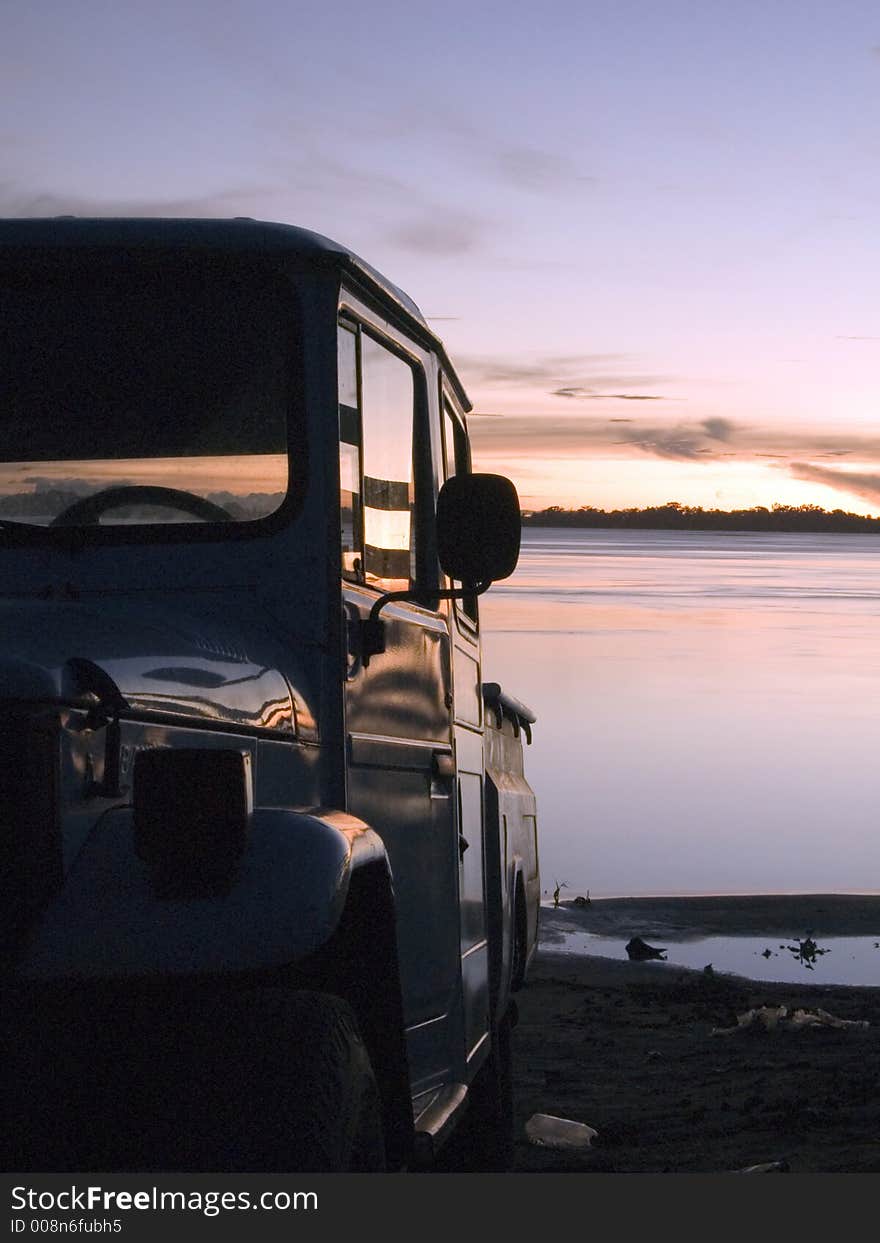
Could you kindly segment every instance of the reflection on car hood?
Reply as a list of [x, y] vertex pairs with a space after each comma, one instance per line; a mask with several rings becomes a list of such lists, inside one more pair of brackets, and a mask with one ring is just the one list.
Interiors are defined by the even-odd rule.
[[78, 690], [75, 662], [90, 661], [112, 680], [125, 701], [125, 715], [174, 717], [229, 728], [269, 729], [311, 740], [316, 739], [317, 662], [308, 663], [308, 649], [281, 643], [256, 615], [235, 617], [233, 608], [223, 611], [215, 602], [208, 617], [176, 599], [171, 604], [138, 601], [120, 597], [89, 600], [0, 600], [0, 699], [23, 699], [70, 695]]

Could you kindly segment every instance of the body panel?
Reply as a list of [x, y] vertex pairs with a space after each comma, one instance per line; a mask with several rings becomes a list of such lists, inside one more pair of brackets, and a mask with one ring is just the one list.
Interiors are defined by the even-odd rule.
[[[391, 1152], [404, 1162], [413, 1140], [405, 1106], [410, 1097], [444, 1103], [437, 1135], [453, 1129], [469, 1085], [488, 1056], [509, 995], [519, 877], [525, 886], [529, 953], [535, 944], [538, 892], [534, 799], [522, 775], [521, 738], [505, 715], [484, 714], [477, 614], [433, 597], [446, 582], [437, 559], [436, 498], [447, 472], [441, 418], [441, 371], [461, 419], [469, 404], [442, 347], [411, 299], [347, 249], [307, 231], [246, 221], [0, 221], [0, 271], [48, 270], [59, 253], [79, 268], [180, 254], [197, 267], [230, 253], [291, 293], [288, 497], [270, 515], [226, 524], [219, 519], [41, 525], [0, 522], [0, 771], [3, 905], [11, 927], [4, 945], [6, 984], [31, 992], [39, 1030], [61, 989], [88, 1008], [105, 984], [136, 1015], [156, 990], [227, 989], [267, 978], [338, 993], [350, 1000], [379, 1076]], [[336, 335], [339, 313], [413, 369], [415, 398], [413, 469], [416, 599], [390, 602], [382, 611], [384, 650], [365, 660], [362, 625], [381, 596], [381, 587], [353, 580], [340, 551], [340, 413]], [[243, 853], [225, 891], [186, 897], [162, 895], [135, 846], [130, 803], [138, 754], [160, 748], [237, 751], [252, 779]], [[408, 501], [398, 475], [361, 486], [365, 505], [402, 522]], [[167, 831], [185, 835], [193, 826], [174, 822]]]

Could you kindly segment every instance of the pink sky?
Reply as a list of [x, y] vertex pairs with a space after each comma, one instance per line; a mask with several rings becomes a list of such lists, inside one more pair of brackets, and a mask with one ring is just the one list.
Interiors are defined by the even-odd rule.
[[511, 473], [527, 506], [680, 502], [730, 507], [783, 501], [880, 513], [880, 300], [877, 293], [876, 223], [880, 192], [880, 19], [871, 0], [807, 6], [800, 0], [724, 0], [705, 6], [682, 0], [550, 0], [541, 8], [500, 0], [429, 7], [393, 0], [326, 6], [282, 0], [156, 0], [150, 5], [38, 0], [8, 10], [0, 55], [0, 214], [252, 215], [314, 228], [352, 247], [410, 293], [448, 345], [481, 416], [472, 423], [478, 465]]

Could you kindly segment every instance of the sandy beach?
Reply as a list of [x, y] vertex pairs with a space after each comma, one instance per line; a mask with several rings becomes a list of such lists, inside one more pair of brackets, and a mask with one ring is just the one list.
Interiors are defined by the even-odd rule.
[[[542, 907], [541, 944], [526, 987], [518, 996], [520, 1021], [514, 1034], [514, 1067], [517, 1111], [517, 1170], [525, 1172], [725, 1172], [777, 1161], [792, 1172], [879, 1172], [880, 1164], [880, 987], [850, 987], [820, 983], [764, 983], [722, 973], [706, 974], [665, 963], [561, 954], [562, 932], [575, 918], [583, 929], [627, 942], [634, 934], [661, 946], [664, 938], [746, 934], [791, 937], [799, 928], [818, 937], [849, 935], [880, 936], [880, 896], [800, 895], [758, 897], [638, 898], [594, 900], [585, 908], [562, 902], [560, 913]], [[589, 1124], [599, 1132], [590, 1149], [566, 1152], [534, 1146], [525, 1138], [524, 1125], [534, 1113], [546, 1113]], [[789, 1017], [799, 1009], [826, 1012], [836, 1018], [869, 1026], [793, 1026]], [[736, 1028], [738, 1016], [763, 1007], [777, 1011], [787, 1008], [772, 1031], [759, 1019], [731, 1034], [715, 1034], [715, 1028]]]

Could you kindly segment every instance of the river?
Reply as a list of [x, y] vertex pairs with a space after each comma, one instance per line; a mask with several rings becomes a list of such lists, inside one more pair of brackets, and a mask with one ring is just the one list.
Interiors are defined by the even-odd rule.
[[545, 891], [564, 881], [562, 896], [713, 893], [876, 892], [880, 887], [880, 539], [876, 536], [542, 529], [526, 528], [518, 570], [481, 599], [485, 680], [493, 680], [534, 709], [538, 718], [525, 769], [538, 798], [542, 883]]

